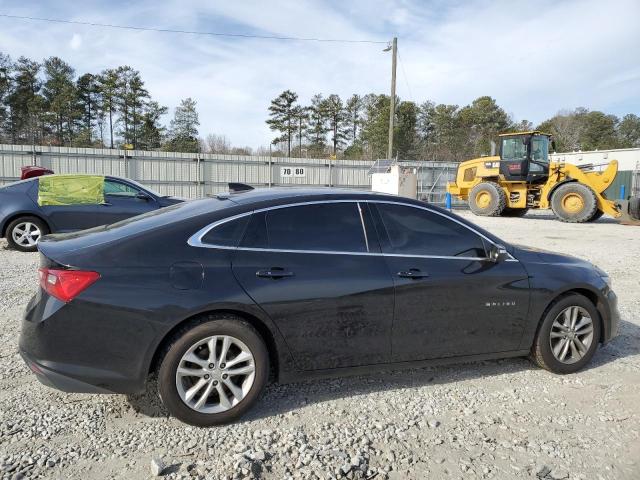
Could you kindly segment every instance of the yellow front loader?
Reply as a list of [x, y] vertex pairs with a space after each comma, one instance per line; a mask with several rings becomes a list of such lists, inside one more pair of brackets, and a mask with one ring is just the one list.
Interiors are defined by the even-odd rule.
[[639, 198], [614, 201], [606, 198], [604, 191], [614, 182], [619, 164], [616, 160], [611, 161], [603, 171], [582, 168], [572, 164], [549, 161], [550, 135], [536, 131], [500, 135], [500, 151], [498, 156], [483, 157], [463, 162], [458, 168], [455, 182], [448, 183], [447, 190], [451, 195], [468, 202], [470, 208], [475, 215], [494, 216], [521, 216], [529, 209], [552, 209], [557, 218], [564, 222], [582, 223], [596, 220], [604, 214], [620, 219], [623, 223], [640, 224]]

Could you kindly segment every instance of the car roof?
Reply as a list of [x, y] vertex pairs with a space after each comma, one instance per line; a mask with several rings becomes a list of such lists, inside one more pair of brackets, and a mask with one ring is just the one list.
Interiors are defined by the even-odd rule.
[[[301, 197], [316, 197], [326, 199], [334, 198], [337, 199], [394, 199], [398, 201], [399, 197], [392, 195], [364, 190], [330, 187], [273, 187], [269, 188], [258, 188], [251, 190], [234, 193], [222, 193], [217, 195], [217, 198], [224, 199], [229, 199], [236, 204], [243, 205], [273, 201], [279, 203], [279, 201], [295, 200]], [[415, 200], [405, 199], [411, 201]]]

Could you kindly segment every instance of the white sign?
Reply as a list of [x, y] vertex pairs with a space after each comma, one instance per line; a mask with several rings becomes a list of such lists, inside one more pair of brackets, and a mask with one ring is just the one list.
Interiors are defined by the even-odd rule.
[[303, 167], [281, 167], [281, 169], [280, 173], [281, 177], [305, 177], [306, 175], [305, 168]]

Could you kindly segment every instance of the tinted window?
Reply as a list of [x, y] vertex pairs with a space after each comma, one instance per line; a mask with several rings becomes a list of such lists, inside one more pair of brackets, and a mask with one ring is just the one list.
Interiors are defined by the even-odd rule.
[[367, 251], [362, 224], [357, 203], [332, 203], [297, 206], [271, 210], [266, 212], [266, 222], [269, 248], [276, 249], [330, 251], [363, 252]]
[[421, 209], [399, 205], [385, 204], [376, 204], [385, 228], [388, 234], [390, 245], [383, 249], [389, 253], [443, 256], [486, 257], [484, 246], [482, 238], [464, 226], [441, 215]]
[[130, 197], [134, 197], [141, 191], [128, 185], [123, 183], [110, 180], [104, 180], [104, 195], [112, 195]]
[[252, 214], [240, 245], [241, 247], [252, 248], [268, 248], [269, 244], [268, 241], [265, 216], [265, 212], [260, 212]]
[[242, 235], [249, 220], [249, 216], [245, 216], [237, 219], [226, 222], [217, 226], [212, 229], [202, 238], [202, 242], [206, 244], [222, 246], [236, 247]]

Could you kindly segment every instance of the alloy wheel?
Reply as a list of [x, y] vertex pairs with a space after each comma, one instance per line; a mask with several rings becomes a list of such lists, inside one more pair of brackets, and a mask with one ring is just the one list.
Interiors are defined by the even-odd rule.
[[28, 222], [21, 222], [14, 227], [12, 233], [12, 238], [16, 244], [25, 247], [34, 247], [37, 243], [41, 236], [41, 232], [36, 224], [26, 221]]
[[255, 362], [253, 354], [243, 342], [234, 337], [226, 335], [218, 335], [205, 338], [192, 345], [181, 358], [176, 371], [176, 387], [182, 401], [192, 409], [198, 412], [207, 414], [224, 412], [232, 408], [242, 401], [252, 388], [255, 377]]
[[551, 349], [555, 358], [559, 361], [566, 364], [572, 364], [577, 362], [583, 358], [588, 352], [593, 341], [594, 331], [592, 318], [585, 308], [577, 306], [571, 306], [564, 309], [555, 319], [552, 325], [550, 335], [550, 341]]

